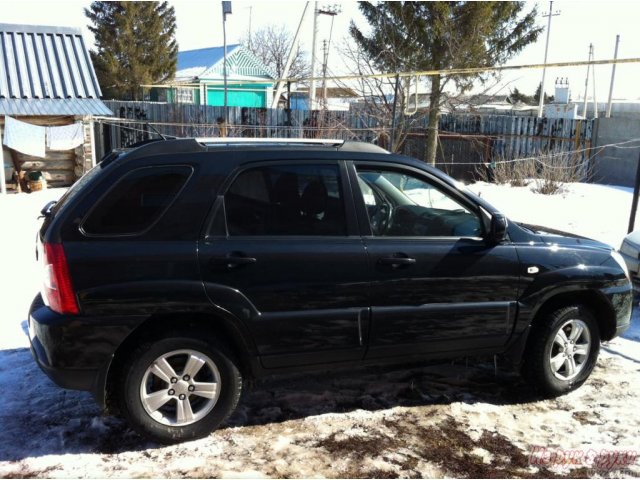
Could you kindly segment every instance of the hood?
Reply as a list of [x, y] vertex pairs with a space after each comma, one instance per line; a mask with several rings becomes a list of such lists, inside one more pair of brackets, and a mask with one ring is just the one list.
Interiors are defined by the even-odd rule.
[[611, 246], [602, 242], [578, 235], [542, 226], [519, 223], [519, 225], [531, 231], [539, 237], [542, 242], [552, 245], [554, 244], [562, 246], [572, 246], [570, 247], [581, 246], [602, 249], [608, 251], [614, 250]]

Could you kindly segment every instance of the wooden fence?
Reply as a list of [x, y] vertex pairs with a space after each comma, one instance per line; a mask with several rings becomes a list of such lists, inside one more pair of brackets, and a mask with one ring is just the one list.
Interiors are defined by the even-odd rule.
[[[229, 107], [229, 124], [225, 127], [220, 124], [224, 115], [223, 107], [145, 102], [104, 101], [117, 117], [103, 124], [97, 123], [96, 133], [98, 158], [115, 148], [121, 148], [154, 136], [154, 130], [166, 135], [180, 137], [205, 137], [218, 136], [225, 130], [227, 136], [300, 138], [308, 136], [372, 142], [379, 138], [383, 128], [376, 119], [359, 112], [312, 112], [300, 110], [262, 109]], [[494, 161], [535, 156], [543, 152], [571, 152], [583, 159], [589, 158], [593, 132], [594, 120], [573, 120], [504, 115], [456, 114], [442, 114], [439, 125], [439, 140], [438, 165], [459, 179], [469, 179], [475, 175], [477, 164]], [[417, 158], [423, 158], [427, 121], [426, 117], [415, 123], [402, 152]]]

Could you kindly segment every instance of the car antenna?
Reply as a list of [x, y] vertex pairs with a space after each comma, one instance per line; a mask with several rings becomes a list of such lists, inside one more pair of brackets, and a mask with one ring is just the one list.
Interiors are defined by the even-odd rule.
[[156, 133], [159, 135], [162, 140], [167, 140], [167, 138], [161, 133], [151, 124], [148, 122], [145, 124]]

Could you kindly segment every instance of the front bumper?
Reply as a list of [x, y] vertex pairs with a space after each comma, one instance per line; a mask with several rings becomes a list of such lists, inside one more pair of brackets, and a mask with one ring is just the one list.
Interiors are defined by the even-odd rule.
[[615, 326], [613, 335], [608, 340], [620, 335], [629, 328], [631, 321], [634, 300], [633, 288], [630, 282], [626, 281], [622, 284], [600, 290], [605, 296], [613, 309], [615, 321]]
[[107, 373], [116, 350], [138, 323], [139, 319], [130, 317], [119, 319], [60, 315], [43, 304], [42, 298], [39, 294], [31, 305], [28, 317], [28, 327], [32, 354], [38, 365], [48, 377], [61, 387], [68, 389], [90, 391], [102, 406], [103, 405]]
[[619, 252], [623, 258], [627, 267], [628, 271], [633, 287], [635, 293], [640, 295], [640, 250], [635, 247], [628, 244], [623, 244], [623, 246]]

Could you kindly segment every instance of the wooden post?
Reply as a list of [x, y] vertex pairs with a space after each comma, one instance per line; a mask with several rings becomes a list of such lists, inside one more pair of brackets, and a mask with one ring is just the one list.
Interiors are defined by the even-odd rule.
[[6, 186], [6, 182], [4, 166], [3, 143], [3, 127], [0, 127], [0, 194], [7, 194]]
[[[91, 158], [91, 166], [92, 168], [96, 166], [96, 154], [95, 131], [95, 124], [93, 118], [94, 117], [90, 117], [89, 127], [90, 131], [90, 136]], [[84, 124], [83, 126], [83, 131], [84, 129]]]
[[395, 81], [394, 96], [392, 110], [391, 136], [390, 147], [391, 153], [395, 153], [396, 142], [395, 141], [396, 122], [397, 106], [397, 100], [399, 84], [399, 75], [396, 75]]
[[630, 216], [629, 220], [628, 233], [630, 233], [634, 230], [635, 220], [640, 192], [640, 155], [639, 155], [637, 167], [636, 171], [636, 175], [634, 187], [634, 191], [631, 210]]

